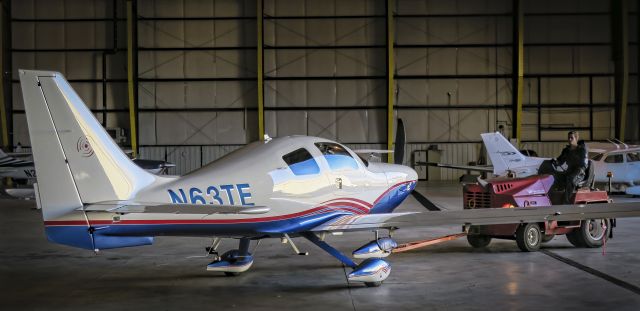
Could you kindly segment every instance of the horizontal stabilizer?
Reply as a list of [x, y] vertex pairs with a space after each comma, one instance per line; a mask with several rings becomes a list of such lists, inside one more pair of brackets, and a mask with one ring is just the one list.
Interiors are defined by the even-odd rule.
[[156, 203], [145, 203], [121, 201], [116, 201], [112, 202], [104, 202], [87, 205], [77, 210], [89, 212], [96, 211], [118, 213], [150, 213], [173, 214], [196, 214], [200, 215], [219, 214], [263, 214], [269, 212], [270, 208], [263, 206], [252, 206], [220, 205], [184, 204]]
[[387, 150], [369, 149], [359, 149], [355, 150], [351, 150], [355, 153], [358, 154], [385, 154], [392, 153], [395, 151], [391, 150]]
[[447, 164], [432, 162], [417, 162], [416, 165], [425, 165], [437, 167], [446, 168], [465, 170], [483, 172], [492, 172], [494, 171], [493, 166], [481, 166], [463, 165]]

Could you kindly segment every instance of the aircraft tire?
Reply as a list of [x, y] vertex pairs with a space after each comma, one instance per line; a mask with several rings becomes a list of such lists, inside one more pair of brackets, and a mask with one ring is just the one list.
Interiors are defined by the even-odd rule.
[[483, 235], [467, 235], [467, 240], [470, 245], [474, 248], [483, 248], [487, 247], [490, 243], [492, 239], [492, 237], [491, 236]]
[[225, 276], [232, 277], [237, 276], [241, 273], [237, 272], [224, 272]]
[[528, 223], [522, 225], [517, 229], [516, 234], [516, 242], [521, 251], [526, 252], [530, 252], [537, 251], [540, 247], [542, 239], [542, 234], [539, 225], [536, 223]]

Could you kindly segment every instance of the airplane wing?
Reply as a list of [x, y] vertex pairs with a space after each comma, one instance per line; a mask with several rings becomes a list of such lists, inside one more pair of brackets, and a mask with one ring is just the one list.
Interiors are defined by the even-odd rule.
[[465, 165], [445, 164], [433, 162], [418, 162], [415, 164], [420, 165], [425, 165], [437, 167], [446, 168], [465, 170], [484, 172], [489, 172], [493, 173], [493, 170], [494, 172], [493, 166], [477, 166]]
[[446, 211], [415, 213], [398, 213], [376, 214], [338, 217], [314, 228], [310, 231], [352, 231], [369, 230], [380, 228], [451, 225], [474, 225], [507, 224], [553, 221], [571, 221], [589, 219], [640, 217], [640, 203], [633, 202], [631, 203], [603, 203], [583, 205], [563, 205], [521, 208], [495, 208], [454, 211]]
[[269, 212], [270, 208], [263, 206], [248, 206], [226, 205], [181, 204], [169, 203], [146, 203], [123, 201], [110, 201], [90, 204], [76, 210], [88, 212], [107, 212], [127, 214], [130, 213], [153, 213], [176, 214], [197, 214], [201, 215], [218, 214], [263, 214]]

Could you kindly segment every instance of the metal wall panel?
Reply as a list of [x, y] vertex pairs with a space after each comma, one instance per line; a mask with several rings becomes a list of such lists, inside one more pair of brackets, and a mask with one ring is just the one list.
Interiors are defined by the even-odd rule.
[[139, 150], [139, 158], [145, 159], [158, 160], [166, 160], [167, 152], [167, 147], [163, 146], [141, 146]]
[[[138, 0], [139, 72], [140, 143], [144, 145], [179, 145], [246, 144], [257, 137], [256, 111], [256, 103], [255, 0], [179, 0]], [[338, 1], [304, 0], [265, 0], [264, 40], [266, 131], [272, 136], [299, 134], [319, 136], [351, 143], [383, 143], [386, 139], [386, 65], [385, 2], [378, 0]], [[395, 9], [396, 63], [396, 114], [404, 119], [409, 142], [442, 142], [444, 160], [469, 161], [458, 148], [444, 142], [478, 142], [480, 132], [495, 131], [501, 125], [510, 133], [511, 82], [508, 76], [511, 72], [511, 0], [397, 0]], [[565, 140], [566, 130], [540, 131], [539, 126], [593, 127], [593, 138], [602, 139], [611, 137], [613, 90], [612, 77], [600, 75], [613, 73], [610, 53], [609, 4], [599, 0], [525, 1], [527, 17], [525, 23], [525, 74], [534, 76], [525, 78], [524, 91], [523, 139]], [[111, 48], [113, 36], [110, 21], [90, 22], [16, 22], [12, 24], [13, 48], [30, 49], [59, 48]], [[102, 52], [13, 52], [13, 68], [49, 68], [60, 71], [72, 79], [102, 79]], [[12, 2], [13, 18], [110, 18], [112, 0], [75, 1], [71, 0], [26, 0]], [[110, 82], [107, 86], [106, 103], [102, 103], [101, 83], [73, 82], [72, 86], [92, 109], [126, 109], [126, 83]], [[108, 57], [107, 76], [111, 79], [125, 79], [124, 52]], [[125, 112], [108, 112], [106, 124], [129, 127]], [[16, 113], [13, 132], [16, 139], [25, 140], [24, 117]], [[199, 162], [207, 162], [226, 152], [207, 145]], [[23, 109], [18, 85], [14, 83], [14, 109]], [[125, 28], [123, 20], [117, 24], [120, 47], [124, 47]], [[637, 88], [630, 87], [630, 103], [638, 102]], [[630, 124], [634, 124], [634, 106], [629, 106]], [[589, 103], [598, 104], [590, 121]], [[630, 57], [630, 68], [637, 68], [637, 57]], [[124, 1], [119, 0], [120, 18], [124, 17]], [[401, 17], [408, 14], [429, 14], [429, 17]], [[637, 27], [630, 27], [630, 38], [636, 38]], [[331, 18], [345, 16], [374, 15], [361, 18]], [[455, 173], [443, 173], [442, 178], [455, 178]], [[637, 76], [631, 76], [630, 85], [637, 85]], [[637, 48], [632, 45], [629, 55], [637, 55]], [[175, 20], [153, 20], [158, 17]]]
[[247, 136], [245, 122], [245, 116], [243, 111], [222, 111], [218, 112], [158, 112], [155, 114], [156, 118], [156, 140], [158, 144], [167, 145], [173, 145], [177, 143], [183, 144], [194, 145], [229, 144], [239, 144], [244, 143]]
[[[419, 150], [428, 150], [431, 145], [436, 145], [438, 151], [436, 151], [440, 156], [439, 163], [458, 164], [466, 164], [477, 161], [481, 145], [478, 143], [448, 143], [426, 144], [410, 144], [412, 143], [406, 145], [405, 149], [404, 164], [409, 166], [411, 163], [411, 157], [413, 152]], [[449, 169], [439, 169], [439, 175], [433, 176], [429, 176], [429, 180], [457, 180], [466, 171]], [[434, 159], [429, 159], [429, 161], [434, 161]]]
[[219, 159], [228, 154], [240, 148], [244, 145], [226, 145], [224, 146], [202, 146], [202, 165], [205, 165], [209, 163]]
[[492, 131], [494, 124], [489, 121], [492, 113], [490, 110], [472, 109], [460, 109], [454, 110], [432, 109], [428, 110], [416, 109], [403, 109], [398, 112], [398, 117], [402, 118], [405, 123], [407, 134], [407, 140], [410, 142], [441, 142], [464, 141], [471, 142], [480, 140], [479, 133]]
[[[113, 81], [106, 82], [106, 93], [104, 94], [101, 80], [103, 76], [103, 52], [99, 49], [121, 49], [117, 54], [106, 56], [106, 79], [121, 79], [125, 76], [123, 62], [123, 49], [126, 35], [123, 21], [116, 22], [118, 34], [114, 34], [113, 24], [112, 20], [90, 20], [94, 19], [109, 19], [113, 16], [114, 0], [63, 1], [27, 0], [24, 1], [12, 1], [12, 53], [13, 105], [15, 122], [13, 130], [15, 143], [29, 144], [26, 123], [24, 122], [22, 97], [18, 81], [18, 69], [38, 69], [59, 71], [68, 79], [96, 80], [97, 81], [71, 82], [76, 91], [89, 107], [93, 109], [101, 121], [105, 121], [105, 126], [116, 127], [128, 127], [128, 119], [122, 117], [119, 112], [99, 112], [103, 109], [117, 110], [126, 107], [126, 93], [122, 83]], [[121, 19], [124, 15], [124, 7], [125, 1], [117, 0], [117, 14]], [[17, 19], [46, 19], [50, 21], [15, 20]], [[119, 38], [116, 47], [114, 41], [115, 37]], [[86, 19], [80, 21], [69, 19]], [[104, 104], [102, 95], [106, 96]]]
[[201, 163], [202, 148], [198, 146], [168, 146], [166, 159], [169, 162], [176, 164], [176, 167], [168, 169], [168, 174], [173, 175], [183, 175], [188, 173], [196, 169], [201, 167]]

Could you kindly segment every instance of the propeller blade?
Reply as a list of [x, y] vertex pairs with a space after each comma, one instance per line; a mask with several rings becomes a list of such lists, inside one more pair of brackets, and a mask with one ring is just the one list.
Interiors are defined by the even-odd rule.
[[404, 125], [402, 119], [398, 118], [397, 121], [397, 127], [395, 140], [394, 157], [394, 164], [402, 164], [404, 159], [405, 144], [405, 140], [406, 136]]
[[424, 196], [415, 190], [414, 189], [411, 193], [418, 202], [429, 211], [441, 211], [441, 208]]

